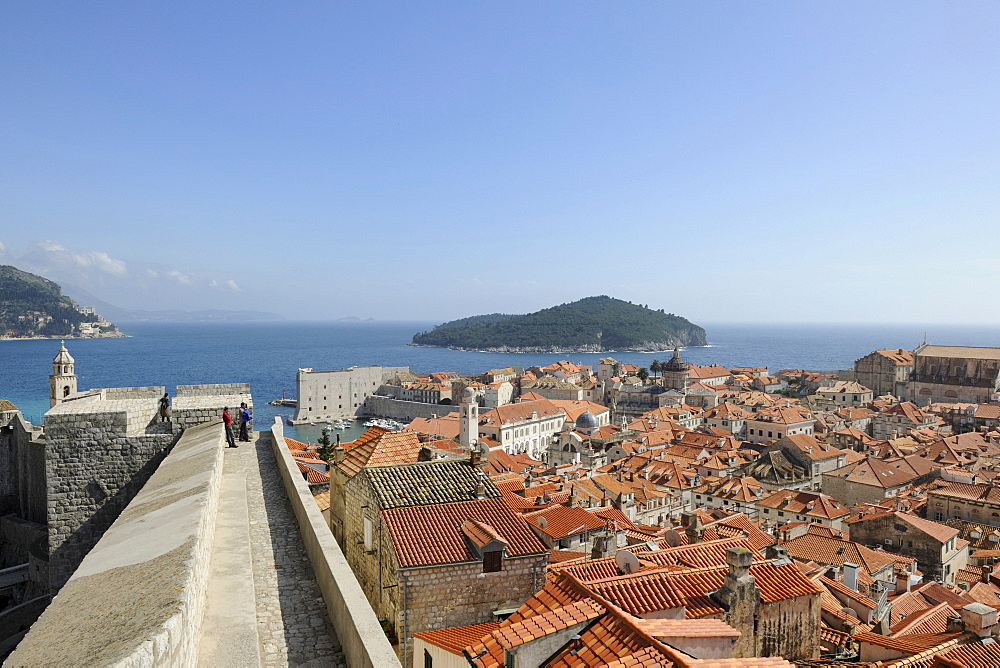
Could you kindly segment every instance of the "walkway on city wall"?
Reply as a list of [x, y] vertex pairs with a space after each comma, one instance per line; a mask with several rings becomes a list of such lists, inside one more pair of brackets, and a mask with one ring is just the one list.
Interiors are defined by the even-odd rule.
[[277, 420], [271, 432], [256, 432], [252, 441], [227, 449], [221, 425], [207, 424], [187, 429], [152, 477], [84, 561], [4, 665], [123, 665], [232, 666], [301, 665], [399, 666], [398, 660], [283, 443], [281, 424]]

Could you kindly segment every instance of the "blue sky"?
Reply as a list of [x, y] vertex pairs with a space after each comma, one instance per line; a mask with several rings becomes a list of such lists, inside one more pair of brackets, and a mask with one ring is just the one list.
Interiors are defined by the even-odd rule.
[[1000, 86], [1000, 2], [527, 3], [73, 3], [5, 2], [0, 14], [0, 260], [85, 289], [104, 300], [128, 308], [251, 308], [298, 318], [446, 319], [484, 312], [525, 312], [595, 294], [607, 294], [684, 315], [694, 321], [1000, 322], [995, 290], [1000, 274]]

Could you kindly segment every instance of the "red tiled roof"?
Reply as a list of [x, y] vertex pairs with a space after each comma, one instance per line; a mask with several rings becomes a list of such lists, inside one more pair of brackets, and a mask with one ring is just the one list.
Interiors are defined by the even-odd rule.
[[406, 430], [395, 432], [377, 427], [372, 427], [354, 442], [343, 445], [348, 449], [343, 461], [336, 466], [351, 478], [367, 466], [417, 462], [421, 446], [417, 432]]
[[546, 550], [521, 518], [498, 497], [432, 505], [400, 507], [381, 511], [386, 524], [400, 567], [408, 567], [476, 561], [480, 558], [474, 553], [460, 528], [469, 519], [485, 523], [507, 542], [505, 557], [514, 558], [535, 554], [545, 554]]
[[461, 656], [464, 648], [479, 642], [484, 637], [490, 634], [500, 626], [501, 622], [491, 622], [480, 624], [428, 631], [416, 632], [413, 636], [454, 654]]
[[892, 637], [924, 633], [940, 633], [947, 630], [949, 616], [957, 616], [957, 611], [946, 603], [942, 603], [929, 609], [917, 612], [903, 619], [890, 627]]
[[327, 473], [321, 472], [299, 461], [295, 461], [296, 464], [300, 472], [307, 474], [307, 481], [313, 484], [330, 483], [330, 477]]
[[588, 531], [603, 528], [606, 524], [605, 520], [582, 508], [557, 505], [539, 511], [524, 514], [526, 520], [541, 531], [554, 539], [558, 539]]
[[492, 635], [499, 645], [507, 650], [533, 640], [580, 623], [587, 622], [605, 613], [606, 609], [592, 599], [588, 598], [514, 623], [503, 626], [493, 631]]

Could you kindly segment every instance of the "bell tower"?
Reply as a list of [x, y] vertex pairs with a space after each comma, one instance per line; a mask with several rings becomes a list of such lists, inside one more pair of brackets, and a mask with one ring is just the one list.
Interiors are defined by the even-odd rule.
[[459, 441], [460, 445], [467, 449], [475, 445], [478, 447], [479, 429], [479, 408], [475, 392], [471, 387], [464, 390], [460, 406], [460, 415], [459, 413], [460, 428]]
[[75, 372], [75, 360], [69, 353], [63, 340], [61, 346], [53, 361], [53, 372], [50, 376], [50, 409], [67, 397], [77, 392], [77, 376]]

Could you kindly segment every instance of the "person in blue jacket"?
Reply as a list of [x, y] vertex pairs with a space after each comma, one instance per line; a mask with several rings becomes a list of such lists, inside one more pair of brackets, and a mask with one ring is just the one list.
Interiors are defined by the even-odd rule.
[[242, 402], [240, 408], [240, 413], [239, 417], [240, 423], [239, 441], [248, 441], [250, 440], [248, 432], [249, 424], [252, 419], [250, 412], [246, 403]]

